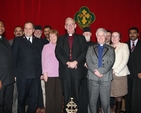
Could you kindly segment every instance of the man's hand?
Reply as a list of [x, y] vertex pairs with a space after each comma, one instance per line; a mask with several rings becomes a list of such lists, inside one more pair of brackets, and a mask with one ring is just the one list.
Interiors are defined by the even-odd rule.
[[77, 69], [77, 66], [78, 62], [76, 61], [69, 62], [69, 60], [66, 64], [69, 66], [67, 67], [73, 69], [73, 68]]
[[138, 73], [138, 76], [141, 80], [141, 73]]
[[103, 77], [103, 74], [100, 74], [98, 70], [96, 70], [98, 69], [94, 70], [94, 74], [98, 77]]
[[2, 88], [2, 81], [0, 79], [0, 91]]

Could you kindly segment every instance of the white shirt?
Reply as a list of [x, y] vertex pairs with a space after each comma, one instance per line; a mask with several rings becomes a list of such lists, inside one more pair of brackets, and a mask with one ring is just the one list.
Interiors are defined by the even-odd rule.
[[134, 42], [134, 45], [135, 47], [138, 41], [138, 39], [135, 40], [135, 41], [130, 40], [130, 46], [132, 49], [132, 43]]
[[32, 44], [33, 39], [31, 35], [31, 37], [27, 37], [26, 35], [27, 40], [29, 40]]

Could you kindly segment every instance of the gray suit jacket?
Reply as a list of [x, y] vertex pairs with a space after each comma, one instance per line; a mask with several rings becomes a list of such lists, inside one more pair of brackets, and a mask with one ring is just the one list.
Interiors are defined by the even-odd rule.
[[[87, 78], [92, 80], [99, 81], [97, 80], [106, 81], [112, 80], [112, 67], [114, 63], [115, 59], [115, 53], [114, 48], [106, 44], [104, 44], [103, 54], [102, 59], [102, 67], [99, 67], [98, 69], [98, 44], [96, 44], [94, 45], [89, 47], [87, 53], [86, 58], [86, 62], [88, 67], [88, 71]], [[95, 68], [96, 69], [102, 74], [103, 74], [103, 77], [100, 78], [95, 75], [94, 72]]]

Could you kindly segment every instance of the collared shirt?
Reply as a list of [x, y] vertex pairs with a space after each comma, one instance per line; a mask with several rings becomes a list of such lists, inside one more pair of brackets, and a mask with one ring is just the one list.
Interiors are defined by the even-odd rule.
[[98, 67], [102, 67], [102, 59], [103, 49], [103, 47], [104, 49], [103, 44], [98, 44]]
[[130, 46], [132, 49], [132, 43], [134, 42], [134, 45], [135, 47], [138, 41], [138, 39], [135, 40], [135, 41], [130, 40]]
[[27, 40], [29, 40], [32, 44], [33, 39], [32, 35], [31, 37], [27, 37], [26, 35]]
[[71, 34], [69, 34], [68, 38], [70, 50], [70, 60], [72, 60], [72, 43], [73, 45], [74, 36]]

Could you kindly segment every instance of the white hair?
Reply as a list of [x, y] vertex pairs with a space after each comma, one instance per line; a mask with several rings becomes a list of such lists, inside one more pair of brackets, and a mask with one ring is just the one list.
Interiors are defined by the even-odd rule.
[[96, 32], [96, 37], [98, 35], [98, 31], [99, 33], [100, 31], [104, 33], [105, 37], [107, 34], [107, 33], [106, 29], [102, 28], [98, 28]]

